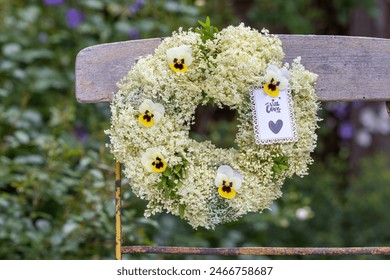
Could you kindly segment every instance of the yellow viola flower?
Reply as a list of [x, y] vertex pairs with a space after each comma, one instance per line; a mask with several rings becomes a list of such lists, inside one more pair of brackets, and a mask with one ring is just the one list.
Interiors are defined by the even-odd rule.
[[276, 97], [279, 95], [280, 91], [286, 90], [288, 88], [289, 78], [290, 80], [290, 75], [287, 69], [284, 68], [280, 69], [277, 66], [273, 65], [269, 65], [267, 68], [265, 76], [264, 92], [268, 95], [272, 97]]
[[142, 103], [139, 108], [140, 116], [139, 114], [138, 120], [146, 127], [150, 127], [158, 123], [164, 115], [165, 111], [165, 110], [164, 106], [158, 103], [155, 103], [148, 99], [145, 99]]
[[215, 184], [221, 197], [228, 199], [232, 199], [236, 196], [237, 192], [241, 187], [241, 186], [243, 179], [243, 175], [238, 172], [234, 170], [229, 166], [225, 165], [221, 165], [217, 170], [217, 174], [215, 180]]
[[190, 47], [186, 45], [180, 45], [179, 47], [175, 47], [168, 49], [166, 53], [167, 55], [167, 59], [169, 67], [175, 72], [186, 72], [188, 69], [188, 65], [189, 67], [192, 63], [193, 59], [192, 55], [192, 51]]
[[141, 161], [141, 162], [145, 169], [149, 172], [155, 172], [159, 173], [164, 172], [167, 166], [167, 164], [164, 158], [160, 152], [159, 149], [155, 148], [149, 148], [142, 154]]

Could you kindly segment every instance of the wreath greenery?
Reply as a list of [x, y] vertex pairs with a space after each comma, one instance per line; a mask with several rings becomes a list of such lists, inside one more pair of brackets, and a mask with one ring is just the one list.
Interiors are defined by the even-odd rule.
[[[308, 166], [312, 161], [310, 154], [316, 146], [317, 111], [319, 107], [314, 88], [316, 75], [304, 69], [298, 57], [291, 65], [286, 64], [281, 68], [284, 55], [281, 41], [266, 30], [259, 32], [243, 25], [231, 26], [219, 31], [206, 20], [198, 29], [186, 31], [180, 29], [162, 42], [152, 55], [140, 58], [120, 83], [111, 105], [111, 128], [106, 132], [110, 137], [109, 147], [115, 158], [125, 166], [124, 173], [129, 179], [132, 190], [139, 197], [148, 201], [146, 217], [165, 210], [184, 219], [195, 228], [200, 226], [210, 229], [221, 223], [232, 221], [249, 212], [261, 212], [269, 207], [282, 194], [281, 189], [286, 178], [295, 175], [302, 176], [307, 174]], [[291, 92], [296, 126], [297, 142], [258, 145], [255, 140], [250, 96], [251, 88], [264, 85], [264, 90], [268, 95], [276, 94], [287, 86]], [[209, 141], [197, 142], [189, 137], [190, 125], [194, 123], [194, 113], [197, 106], [211, 103], [237, 110], [240, 124], [235, 139], [238, 148], [220, 149]]]

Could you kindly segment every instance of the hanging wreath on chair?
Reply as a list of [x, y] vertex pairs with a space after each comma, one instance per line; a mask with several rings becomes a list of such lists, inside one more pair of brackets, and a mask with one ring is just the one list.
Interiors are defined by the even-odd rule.
[[[205, 23], [200, 22], [202, 28], [186, 31], [180, 29], [160, 44], [153, 54], [139, 59], [119, 85], [119, 90], [114, 96], [111, 106], [111, 128], [106, 132], [110, 137], [109, 147], [116, 160], [124, 165], [124, 175], [129, 178], [132, 191], [139, 197], [148, 201], [145, 217], [164, 211], [179, 216], [195, 228], [200, 227], [211, 229], [219, 224], [235, 220], [249, 212], [260, 212], [270, 207], [273, 201], [282, 195], [281, 189], [285, 179], [294, 175], [303, 176], [307, 174], [308, 166], [312, 161], [310, 154], [316, 146], [317, 111], [319, 107], [314, 87], [317, 76], [303, 68], [298, 57], [291, 65], [282, 65], [283, 53], [281, 41], [266, 30], [259, 32], [243, 25], [231, 26], [219, 31], [207, 19]], [[238, 148], [221, 149], [208, 141], [198, 142], [189, 137], [190, 125], [194, 123], [194, 112], [197, 107], [209, 103], [226, 106], [238, 112], [239, 127], [235, 140]]]

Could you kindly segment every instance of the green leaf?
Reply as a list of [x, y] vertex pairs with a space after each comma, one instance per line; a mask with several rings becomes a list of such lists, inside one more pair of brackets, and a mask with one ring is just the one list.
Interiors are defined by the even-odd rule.
[[29, 135], [25, 132], [21, 130], [17, 130], [15, 133], [15, 137], [19, 142], [23, 144], [27, 144], [30, 140], [30, 139]]
[[23, 9], [18, 11], [19, 16], [25, 21], [32, 23], [38, 20], [39, 17], [41, 13], [41, 11], [38, 7], [34, 6], [29, 6]]
[[203, 22], [199, 20], [198, 22], [201, 26], [201, 28], [196, 28], [195, 31], [196, 32], [199, 34], [200, 34], [202, 41], [205, 42], [210, 39], [210, 40], [214, 39], [214, 35], [219, 32], [217, 27], [211, 25], [211, 22], [209, 17], [207, 17], [206, 20], [206, 22]]
[[101, 170], [97, 169], [91, 169], [89, 172], [95, 179], [99, 180], [103, 180], [104, 178], [104, 176]]
[[185, 213], [186, 205], [182, 204], [179, 204], [179, 214], [181, 219], [185, 219], [184, 218]]
[[14, 160], [15, 163], [21, 165], [40, 165], [44, 164], [45, 160], [42, 156], [34, 154], [29, 154], [31, 155], [24, 155], [16, 156]]
[[162, 181], [158, 183], [157, 186], [158, 189], [161, 190], [164, 188], [165, 185]]
[[15, 43], [8, 43], [4, 45], [3, 45], [2, 49], [3, 55], [7, 57], [12, 56], [20, 52], [22, 48], [19, 44]]
[[174, 168], [174, 171], [177, 175], [178, 173], [182, 168], [184, 166], [180, 165], [176, 165]]
[[273, 168], [272, 167], [274, 173], [276, 174], [280, 174], [282, 171], [278, 165], [274, 165]]
[[178, 177], [177, 178], [175, 178], [180, 180], [183, 176], [182, 172], [183, 173], [182, 171], [183, 169], [174, 175], [176, 176], [174, 177]]
[[205, 28], [210, 27], [210, 23], [211, 23], [209, 16], [208, 17], [207, 15], [206, 20], [207, 21], [203, 22], [200, 20], [198, 20], [198, 22], [201, 26]]
[[169, 189], [165, 188], [164, 191], [165, 198], [166, 197], [170, 198], [168, 197], [170, 197], [170, 193]]
[[162, 177], [162, 181], [164, 185], [167, 183], [168, 178], [163, 176]]
[[274, 165], [272, 168], [272, 169], [275, 174], [279, 174], [286, 170], [289, 166], [288, 161], [288, 157], [286, 156], [282, 156], [278, 157], [275, 157], [273, 161], [274, 161]]
[[166, 168], [164, 172], [163, 173], [164, 176], [169, 177], [170, 176], [172, 172], [170, 168]]
[[87, 1], [82, 1], [80, 2], [84, 7], [89, 8], [93, 10], [102, 10], [104, 7], [104, 3], [100, 2], [102, 1], [94, 0], [85, 0]]
[[176, 186], [175, 185], [174, 181], [170, 180], [168, 180], [167, 183], [168, 187], [172, 188]]

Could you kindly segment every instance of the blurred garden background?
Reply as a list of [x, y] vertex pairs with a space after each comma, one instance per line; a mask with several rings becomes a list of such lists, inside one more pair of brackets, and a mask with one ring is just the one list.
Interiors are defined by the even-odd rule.
[[[109, 104], [76, 104], [74, 88], [76, 54], [83, 48], [96, 44], [144, 38], [168, 36], [180, 26], [187, 28], [197, 26], [197, 20], [210, 16], [213, 24], [221, 29], [227, 25], [242, 22], [258, 29], [265, 27], [272, 33], [323, 34], [390, 37], [390, 3], [385, 0], [348, 0], [330, 1], [308, 0], [247, 0], [243, 1], [161, 0], [0, 0], [0, 259], [114, 259], [114, 161], [105, 144], [108, 140], [103, 131], [109, 127]], [[144, 202], [134, 197], [128, 183], [124, 179], [123, 230], [123, 243], [127, 245], [222, 246], [390, 246], [390, 218], [389, 214], [390, 188], [390, 120], [383, 103], [355, 103], [328, 103], [322, 105], [318, 145], [309, 177], [288, 179], [283, 189], [285, 195], [272, 206], [272, 211], [248, 215], [237, 222], [217, 227], [214, 231], [194, 230], [179, 218], [164, 214], [148, 219], [143, 218]], [[223, 147], [233, 145], [235, 118], [226, 113], [226, 119], [211, 118], [193, 133], [200, 139], [208, 139]], [[175, 258], [209, 258], [192, 256], [134, 255], [124, 257], [138, 259]], [[215, 108], [207, 110], [209, 116], [213, 116]], [[241, 256], [242, 259], [268, 257]]]

